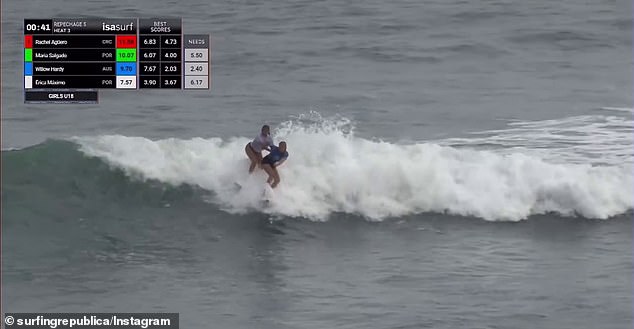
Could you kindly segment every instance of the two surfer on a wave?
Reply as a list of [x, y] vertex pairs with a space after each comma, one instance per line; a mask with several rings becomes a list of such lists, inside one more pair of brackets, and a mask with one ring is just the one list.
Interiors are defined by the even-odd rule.
[[[270, 128], [268, 125], [264, 125], [261, 130], [260, 134], [252, 141], [245, 146], [245, 151], [250, 161], [249, 173], [253, 172], [257, 166], [263, 169], [268, 175], [267, 183], [274, 189], [280, 182], [280, 176], [277, 167], [281, 165], [288, 157], [287, 147], [286, 142], [282, 141], [276, 147], [270, 134]], [[263, 157], [262, 157], [262, 150], [266, 150], [270, 153]]]

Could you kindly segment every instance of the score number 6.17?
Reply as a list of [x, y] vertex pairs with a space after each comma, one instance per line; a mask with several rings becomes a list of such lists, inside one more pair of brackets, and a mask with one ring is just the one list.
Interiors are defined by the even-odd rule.
[[199, 86], [203, 85], [204, 80], [202, 79], [194, 79], [190, 80], [190, 85], [195, 86]]

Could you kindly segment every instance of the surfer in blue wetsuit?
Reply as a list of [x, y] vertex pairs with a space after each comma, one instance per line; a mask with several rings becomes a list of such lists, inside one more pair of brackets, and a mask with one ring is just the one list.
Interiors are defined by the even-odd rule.
[[273, 140], [270, 136], [270, 128], [268, 125], [264, 125], [261, 130], [261, 133], [252, 141], [248, 143], [245, 147], [245, 151], [251, 162], [249, 169], [249, 173], [253, 172], [256, 166], [256, 165], [261, 166], [262, 160], [262, 150], [265, 149], [270, 151], [270, 148], [275, 146]]
[[286, 151], [287, 147], [286, 142], [283, 141], [279, 143], [279, 147], [271, 146], [269, 154], [263, 158], [262, 163], [262, 169], [264, 169], [269, 176], [267, 181], [273, 189], [278, 185], [280, 181], [280, 177], [277, 168], [279, 166], [288, 158], [288, 152]]

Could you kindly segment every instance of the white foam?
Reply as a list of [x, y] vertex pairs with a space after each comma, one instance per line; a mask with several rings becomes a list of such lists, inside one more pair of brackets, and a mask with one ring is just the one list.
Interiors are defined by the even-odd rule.
[[625, 112], [634, 113], [634, 109], [633, 108], [621, 107], [601, 107], [600, 110], [611, 111], [621, 112]]
[[[376, 220], [389, 217], [428, 212], [444, 212], [493, 220], [518, 221], [530, 215], [550, 212], [604, 219], [626, 212], [634, 206], [633, 164], [625, 163], [599, 166], [579, 163], [552, 163], [534, 155], [521, 152], [501, 152], [444, 146], [433, 143], [402, 145], [354, 137], [349, 120], [336, 119], [307, 124], [296, 121], [286, 122], [276, 130], [276, 140], [288, 140], [290, 158], [280, 169], [282, 180], [269, 206], [261, 209], [266, 177], [262, 171], [247, 176], [248, 162], [244, 153], [247, 138], [178, 140], [170, 139], [154, 141], [139, 137], [111, 136], [75, 138], [86, 154], [100, 157], [132, 174], [173, 184], [195, 184], [216, 193], [215, 202], [227, 211], [240, 212], [256, 209], [276, 215], [300, 216], [322, 221], [334, 212], [354, 213]], [[233, 182], [240, 182], [242, 189], [236, 189]]]
[[630, 118], [615, 116], [591, 115], [584, 115], [551, 120], [533, 121], [518, 121], [510, 123], [507, 129], [477, 132], [468, 138], [453, 138], [436, 141], [442, 145], [486, 149], [495, 148], [496, 152], [508, 154], [520, 152], [533, 155], [557, 163], [587, 163], [607, 165], [618, 165], [622, 163], [634, 163], [633, 137], [634, 133], [634, 121]]

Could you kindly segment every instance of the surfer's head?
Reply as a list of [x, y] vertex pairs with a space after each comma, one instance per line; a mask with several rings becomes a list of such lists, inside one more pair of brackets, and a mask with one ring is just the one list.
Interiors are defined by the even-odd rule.
[[267, 125], [263, 125], [261, 131], [262, 135], [266, 135], [266, 136], [270, 135], [270, 127]]
[[287, 145], [285, 141], [281, 141], [278, 146], [280, 151], [283, 152], [285, 152], [287, 148]]

